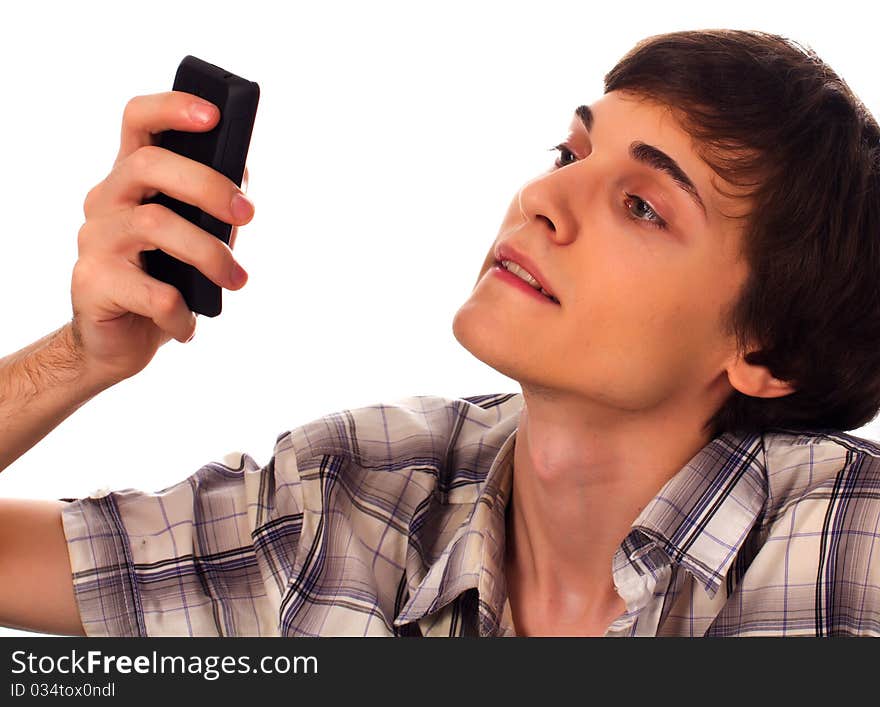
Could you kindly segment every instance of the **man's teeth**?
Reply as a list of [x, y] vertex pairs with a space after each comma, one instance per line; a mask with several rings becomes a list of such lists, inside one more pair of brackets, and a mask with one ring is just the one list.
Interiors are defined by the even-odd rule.
[[513, 261], [506, 260], [502, 260], [501, 265], [510, 272], [516, 275], [526, 282], [534, 288], [539, 290], [543, 295], [558, 303], [558, 299], [545, 290], [540, 284], [529, 272]]
[[536, 289], [543, 289], [538, 281], [526, 270], [513, 261], [502, 260], [501, 263], [504, 268], [521, 278]]

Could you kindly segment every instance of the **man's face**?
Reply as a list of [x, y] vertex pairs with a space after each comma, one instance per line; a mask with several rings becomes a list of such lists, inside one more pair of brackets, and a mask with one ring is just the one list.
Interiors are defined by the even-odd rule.
[[[738, 260], [742, 222], [725, 217], [743, 211], [717, 192], [718, 177], [698, 156], [693, 143], [666, 107], [613, 91], [592, 104], [592, 126], [583, 109], [575, 112], [556, 165], [523, 186], [511, 203], [470, 296], [454, 317], [453, 330], [458, 341], [478, 358], [523, 385], [549, 393], [572, 395], [617, 409], [642, 412], [686, 398], [698, 398], [711, 385], [726, 384], [725, 367], [734, 352], [734, 341], [721, 330], [722, 311], [735, 300], [748, 274], [745, 262]], [[631, 156], [632, 149], [645, 160], [652, 151], [650, 145], [668, 155], [692, 183], [706, 211], [672, 177]], [[558, 302], [548, 298], [496, 264], [500, 253], [529, 271]]]

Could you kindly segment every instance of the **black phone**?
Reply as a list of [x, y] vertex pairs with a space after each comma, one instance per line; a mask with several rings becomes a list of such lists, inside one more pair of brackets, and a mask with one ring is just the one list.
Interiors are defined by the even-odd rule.
[[[166, 131], [158, 135], [157, 144], [161, 147], [202, 163], [223, 174], [240, 187], [243, 179], [246, 160], [252, 134], [260, 92], [258, 84], [243, 78], [189, 54], [179, 64], [172, 90], [194, 94], [216, 105], [221, 113], [218, 124], [209, 132]], [[206, 277], [196, 268], [158, 249], [141, 252], [146, 272], [151, 276], [176, 287], [181, 293], [191, 311], [211, 317], [217, 316], [222, 310], [221, 288]], [[215, 218], [196, 207], [160, 193], [142, 203], [160, 203], [229, 245], [232, 226]]]

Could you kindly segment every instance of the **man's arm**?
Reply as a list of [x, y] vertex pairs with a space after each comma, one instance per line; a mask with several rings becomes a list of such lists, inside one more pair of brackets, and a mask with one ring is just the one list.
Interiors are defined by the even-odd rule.
[[[61, 520], [62, 501], [0, 499], [0, 625], [41, 632], [69, 635], [84, 635], [74, 596], [69, 557]], [[0, 360], [0, 470], [5, 469], [82, 405], [106, 387], [90, 379], [70, 339], [70, 324], [63, 327], [23, 349]]]
[[[5, 469], [87, 401], [105, 389], [140, 372], [171, 337], [185, 343], [194, 334], [196, 319], [178, 289], [145, 273], [142, 252], [158, 248], [198, 269], [222, 288], [240, 289], [246, 281], [238, 278], [230, 246], [165, 207], [143, 200], [160, 192], [198, 208], [233, 226], [244, 225], [253, 218], [253, 207], [236, 184], [220, 172], [155, 145], [156, 135], [170, 129], [197, 132], [210, 131], [219, 119], [217, 108], [190, 94], [176, 91], [133, 98], [125, 108], [120, 149], [111, 173], [88, 193], [83, 208], [86, 219], [78, 234], [78, 256], [71, 279], [72, 321], [35, 343], [0, 360], [0, 471]], [[0, 501], [0, 624], [59, 633], [82, 633], [74, 596], [70, 560], [61, 518], [64, 501]]]
[[69, 556], [61, 519], [61, 511], [66, 502], [53, 500], [0, 499], [0, 625], [24, 630], [65, 635], [85, 635], [75, 599]]
[[72, 340], [71, 327], [69, 323], [25, 348], [0, 360], [0, 471], [6, 468], [43, 438], [82, 405], [108, 386], [91, 379]]

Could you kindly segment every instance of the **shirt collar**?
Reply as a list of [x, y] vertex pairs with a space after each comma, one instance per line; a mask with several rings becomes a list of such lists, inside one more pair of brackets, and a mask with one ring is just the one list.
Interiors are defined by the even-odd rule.
[[634, 551], [630, 557], [644, 555], [653, 546], [663, 551], [671, 562], [682, 566], [697, 578], [709, 594], [714, 596], [767, 501], [767, 472], [763, 436], [754, 434], [742, 436], [726, 433], [710, 441], [674, 476], [669, 480], [638, 516], [632, 527], [648, 536], [648, 543], [636, 542]]
[[[632, 550], [630, 561], [646, 557], [653, 548], [662, 550], [672, 563], [681, 565], [698, 579], [710, 595], [715, 594], [767, 500], [767, 480], [763, 438], [759, 435], [738, 436], [727, 432], [709, 442], [678, 473], [669, 480], [636, 518], [629, 539], [643, 534], [648, 537], [623, 546]], [[513, 456], [516, 433], [515, 427], [498, 450], [474, 504], [451, 504], [442, 508], [443, 518], [433, 517], [449, 529], [449, 538], [434, 562], [425, 571], [425, 559], [416, 533], [411, 535], [407, 563], [409, 597], [393, 624], [398, 627], [439, 611], [470, 588], [479, 591], [480, 635], [494, 635], [500, 622], [507, 590], [504, 582], [505, 512], [512, 484]], [[424, 516], [422, 526], [433, 519]]]

